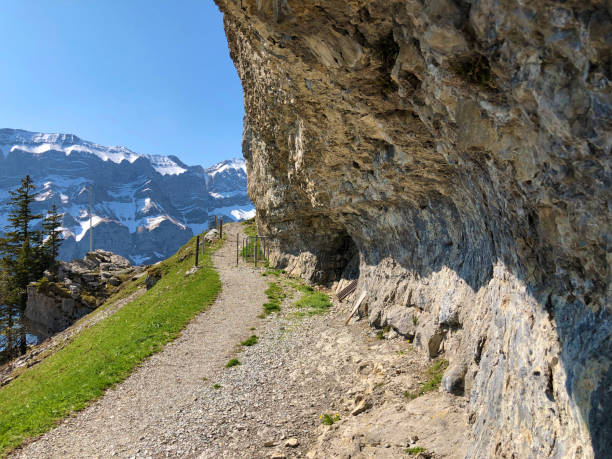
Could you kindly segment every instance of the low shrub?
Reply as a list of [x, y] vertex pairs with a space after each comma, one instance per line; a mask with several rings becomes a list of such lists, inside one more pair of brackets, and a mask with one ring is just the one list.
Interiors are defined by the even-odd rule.
[[331, 414], [325, 413], [320, 416], [321, 422], [322, 424], [330, 426], [341, 419], [338, 413]]
[[404, 396], [408, 398], [413, 399], [432, 391], [437, 390], [441, 383], [444, 371], [448, 368], [449, 361], [441, 359], [432, 364], [427, 370], [427, 374], [429, 378], [426, 382], [422, 384], [419, 390], [415, 392], [404, 392]]

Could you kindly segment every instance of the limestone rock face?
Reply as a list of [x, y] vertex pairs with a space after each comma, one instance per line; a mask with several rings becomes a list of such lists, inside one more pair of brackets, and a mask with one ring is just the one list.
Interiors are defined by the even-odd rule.
[[122, 282], [143, 271], [143, 267], [132, 267], [128, 260], [121, 256], [102, 250], [97, 250], [86, 254], [82, 260], [74, 260], [70, 262], [59, 261], [57, 274], [46, 272], [43, 280], [29, 285], [27, 289], [27, 305], [25, 313], [26, 317], [49, 334], [53, 334], [63, 330], [80, 318], [96, 309]]
[[612, 328], [610, 294], [610, 122], [612, 111], [610, 88], [612, 29], [608, 4], [602, 1], [551, 2], [422, 0], [215, 0], [224, 14], [231, 55], [243, 82], [246, 114], [242, 149], [247, 162], [249, 194], [256, 207], [259, 231], [276, 240], [270, 262], [317, 282], [338, 281], [354, 256], [359, 258], [357, 294], [365, 290], [369, 320], [374, 327], [390, 326], [433, 355], [444, 352], [451, 362], [444, 387], [469, 397], [472, 427], [470, 457], [603, 457], [611, 448]]

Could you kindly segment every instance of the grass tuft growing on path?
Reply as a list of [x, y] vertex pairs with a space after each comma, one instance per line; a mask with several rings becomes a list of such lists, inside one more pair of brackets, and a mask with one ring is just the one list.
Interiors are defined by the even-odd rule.
[[[43, 433], [53, 427], [58, 421], [72, 412], [83, 409], [93, 400], [103, 395], [105, 390], [124, 380], [139, 363], [154, 353], [160, 351], [166, 343], [176, 338], [191, 319], [214, 301], [221, 287], [218, 274], [211, 268], [210, 251], [201, 258], [204, 267], [191, 276], [185, 277], [185, 273], [193, 264], [193, 239], [172, 257], [162, 263], [161, 267], [166, 273], [154, 287], [112, 315], [73, 337], [66, 346], [37, 365], [30, 368], [9, 384], [0, 389], [0, 457], [4, 455], [27, 439]], [[142, 285], [143, 279], [139, 279], [138, 286], [127, 285], [128, 292]]]
[[275, 282], [271, 282], [265, 292], [267, 296], [269, 301], [263, 305], [264, 311], [264, 316], [281, 310], [281, 304], [286, 296], [286, 294], [280, 284]]
[[263, 274], [262, 272], [262, 276], [272, 276], [279, 277], [280, 275], [285, 273], [285, 271], [280, 269], [271, 268], [267, 268], [267, 269]]
[[296, 308], [303, 309], [296, 314], [299, 316], [309, 316], [325, 314], [332, 305], [328, 295], [324, 293], [316, 291], [311, 286], [302, 286], [298, 289], [304, 293], [302, 297], [295, 303]]
[[328, 414], [330, 413], [325, 413], [320, 416], [321, 423], [324, 425], [330, 426], [337, 422], [341, 419], [339, 414], [337, 413]]
[[408, 398], [413, 399], [432, 391], [437, 390], [441, 383], [444, 372], [448, 367], [449, 363], [446, 359], [440, 359], [432, 364], [427, 370], [427, 374], [429, 378], [426, 382], [422, 384], [420, 390], [413, 392], [404, 391], [404, 396]]
[[254, 345], [258, 343], [258, 337], [255, 335], [251, 335], [249, 338], [244, 341], [241, 342], [241, 345], [244, 346], [249, 347]]

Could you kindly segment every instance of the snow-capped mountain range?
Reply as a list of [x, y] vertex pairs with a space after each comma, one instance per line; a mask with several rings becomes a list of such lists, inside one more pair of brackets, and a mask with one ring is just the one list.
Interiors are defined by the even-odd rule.
[[[89, 228], [92, 221], [94, 247], [112, 251], [128, 258], [135, 264], [150, 264], [170, 256], [192, 236], [206, 229], [214, 215], [223, 216], [225, 222], [240, 220], [254, 216], [255, 211], [246, 193], [246, 168], [243, 159], [229, 159], [207, 169], [197, 166], [187, 166], [174, 156], [145, 155], [136, 153], [124, 147], [107, 147], [83, 140], [73, 134], [45, 134], [13, 129], [0, 129], [0, 232], [6, 227], [8, 210], [6, 203], [11, 189], [16, 189], [24, 176], [28, 174], [32, 177], [39, 193], [34, 211], [44, 213], [53, 203], [64, 214], [63, 225], [64, 241], [59, 258], [70, 259], [82, 257], [89, 248]], [[90, 191], [92, 191], [93, 211], [89, 213]]]

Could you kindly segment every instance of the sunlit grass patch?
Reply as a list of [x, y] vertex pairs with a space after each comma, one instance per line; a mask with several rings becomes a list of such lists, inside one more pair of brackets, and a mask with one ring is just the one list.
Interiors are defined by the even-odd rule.
[[296, 308], [301, 309], [297, 313], [298, 316], [307, 316], [320, 315], [326, 313], [332, 305], [328, 295], [322, 292], [315, 291], [311, 286], [303, 286], [299, 288], [304, 294], [295, 304]]
[[275, 282], [271, 282], [265, 292], [267, 296], [269, 301], [263, 305], [264, 312], [264, 316], [281, 310], [281, 302], [285, 299], [286, 295], [282, 287], [279, 283]]
[[[0, 457], [29, 438], [41, 434], [53, 427], [58, 420], [73, 412], [84, 408], [93, 400], [103, 395], [106, 389], [124, 380], [139, 363], [154, 353], [160, 351], [166, 343], [176, 338], [191, 319], [214, 301], [221, 287], [218, 275], [210, 266], [210, 251], [203, 255], [203, 268], [191, 276], [185, 277], [184, 273], [193, 263], [193, 239], [173, 256], [160, 264], [165, 274], [154, 287], [126, 305], [114, 314], [75, 335], [64, 348], [47, 357], [44, 361], [26, 370], [16, 379], [0, 389]], [[119, 292], [108, 301], [113, 302], [143, 287], [144, 277], [127, 285], [124, 292]]]

